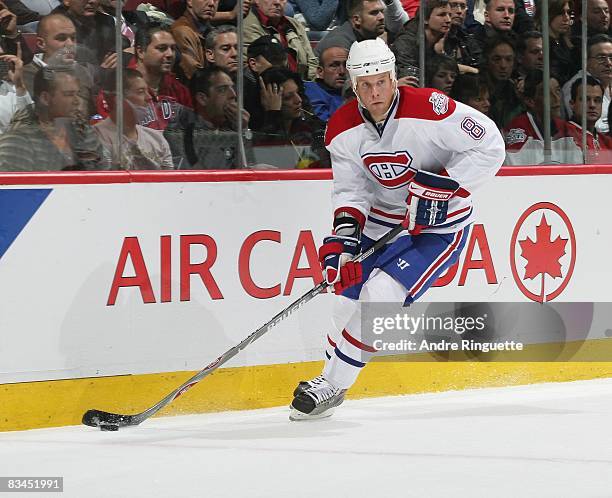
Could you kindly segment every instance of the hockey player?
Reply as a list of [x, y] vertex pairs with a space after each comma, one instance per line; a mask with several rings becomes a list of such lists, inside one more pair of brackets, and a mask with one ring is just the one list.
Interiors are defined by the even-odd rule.
[[[320, 257], [326, 280], [333, 285], [338, 298], [334, 312], [335, 332], [327, 337], [326, 363], [321, 375], [309, 381], [300, 382], [294, 393], [290, 418], [296, 420], [327, 417], [343, 401], [346, 390], [351, 387], [375, 349], [362, 341], [360, 302], [396, 302], [408, 305], [420, 297], [458, 257], [465, 244], [473, 218], [472, 193], [497, 173], [504, 159], [504, 142], [495, 124], [483, 114], [432, 89], [397, 86], [394, 55], [384, 42], [378, 38], [352, 43], [347, 62], [347, 67], [357, 99], [346, 104], [333, 115], [328, 124], [325, 140], [332, 159], [334, 220], [332, 235], [324, 239]], [[401, 221], [407, 231], [361, 264], [350, 261], [360, 250], [365, 250], [387, 231]]]

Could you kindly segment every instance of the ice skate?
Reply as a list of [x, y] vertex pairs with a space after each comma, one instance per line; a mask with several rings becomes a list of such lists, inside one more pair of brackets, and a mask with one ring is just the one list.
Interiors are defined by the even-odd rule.
[[290, 420], [294, 421], [319, 419], [328, 417], [332, 415], [336, 407], [340, 405], [344, 400], [346, 389], [341, 389], [331, 384], [325, 379], [321, 377], [317, 384], [306, 387], [293, 400], [291, 406]]
[[294, 391], [292, 396], [296, 397], [303, 392], [309, 388], [316, 386], [320, 384], [325, 380], [322, 374], [321, 374], [316, 377], [310, 380], [304, 381], [300, 381]]

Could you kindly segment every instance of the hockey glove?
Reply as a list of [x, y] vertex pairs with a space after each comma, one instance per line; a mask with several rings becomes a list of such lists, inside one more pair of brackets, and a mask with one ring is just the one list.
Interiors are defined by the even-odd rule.
[[406, 217], [402, 223], [412, 236], [419, 234], [422, 229], [442, 224], [446, 221], [449, 201], [459, 188], [459, 183], [448, 177], [438, 175], [420, 170], [415, 175], [408, 188], [409, 194], [407, 199], [408, 209]]
[[358, 253], [360, 243], [357, 238], [345, 236], [334, 235], [325, 238], [319, 252], [319, 258], [327, 283], [334, 286], [334, 292], [338, 294], [342, 293], [345, 289], [361, 282], [362, 278], [362, 270], [361, 263], [357, 263], [350, 260]]

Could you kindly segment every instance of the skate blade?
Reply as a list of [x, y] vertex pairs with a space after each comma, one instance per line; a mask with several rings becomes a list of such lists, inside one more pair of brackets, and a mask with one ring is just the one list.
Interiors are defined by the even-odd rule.
[[336, 407], [333, 407], [318, 414], [307, 414], [299, 411], [292, 407], [291, 406], [291, 411], [289, 417], [290, 421], [300, 421], [317, 420], [327, 418], [331, 416], [334, 412]]

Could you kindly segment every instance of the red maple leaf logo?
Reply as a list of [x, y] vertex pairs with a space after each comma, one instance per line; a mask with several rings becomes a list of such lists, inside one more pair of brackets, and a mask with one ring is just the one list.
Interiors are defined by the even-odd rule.
[[542, 218], [539, 225], [536, 228], [536, 240], [532, 241], [529, 237], [519, 242], [521, 249], [521, 256], [527, 260], [525, 271], [524, 279], [533, 279], [541, 274], [542, 282], [541, 292], [539, 302], [543, 302], [545, 294], [544, 284], [546, 274], [554, 278], [562, 277], [561, 269], [560, 258], [566, 254], [565, 250], [568, 239], [563, 239], [559, 236], [553, 241], [551, 241], [551, 227], [548, 223], [543, 213]]

